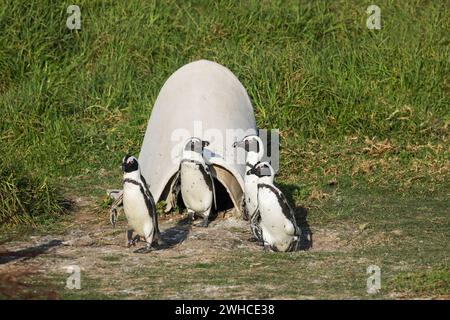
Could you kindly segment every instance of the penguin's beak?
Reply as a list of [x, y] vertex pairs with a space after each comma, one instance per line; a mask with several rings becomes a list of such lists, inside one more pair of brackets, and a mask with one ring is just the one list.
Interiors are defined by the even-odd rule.
[[234, 142], [232, 146], [234, 147], [232, 148], [243, 147], [244, 141], [238, 141]]

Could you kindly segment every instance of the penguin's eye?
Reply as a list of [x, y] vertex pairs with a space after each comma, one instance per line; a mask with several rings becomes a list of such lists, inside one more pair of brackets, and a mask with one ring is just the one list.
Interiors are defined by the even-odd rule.
[[250, 150], [249, 146], [249, 142], [247, 139], [245, 142], [245, 151], [248, 152], [249, 152], [249, 148]]
[[194, 143], [195, 142], [191, 141], [191, 151], [194, 151]]

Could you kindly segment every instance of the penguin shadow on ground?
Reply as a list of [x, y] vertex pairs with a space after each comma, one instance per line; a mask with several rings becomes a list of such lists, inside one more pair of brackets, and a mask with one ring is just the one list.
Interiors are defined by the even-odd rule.
[[276, 183], [285, 196], [288, 202], [291, 206], [293, 208], [296, 222], [301, 231], [299, 250], [307, 250], [313, 247], [313, 235], [311, 229], [307, 220], [308, 211], [306, 207], [300, 206], [295, 206], [294, 196], [299, 188], [298, 186], [292, 184]]
[[12, 251], [0, 252], [0, 265], [8, 263], [15, 260], [21, 259], [26, 260], [34, 258], [42, 254], [46, 253], [50, 249], [61, 245], [64, 243], [60, 240], [51, 240], [49, 242], [32, 247], [21, 249], [16, 251]]
[[[159, 244], [157, 247], [158, 250], [169, 249], [183, 242], [187, 239], [189, 233], [193, 228], [197, 228], [197, 224], [202, 220], [200, 218], [194, 221], [189, 221], [188, 217], [180, 219], [175, 226], [169, 228], [161, 231], [162, 244]], [[209, 219], [210, 223], [214, 221], [218, 215], [218, 210], [213, 210], [210, 214]]]
[[191, 229], [190, 225], [187, 218], [178, 221], [176, 225], [167, 229], [161, 231], [162, 244], [159, 244], [157, 248], [159, 250], [169, 249], [179, 244], [180, 244], [186, 240]]

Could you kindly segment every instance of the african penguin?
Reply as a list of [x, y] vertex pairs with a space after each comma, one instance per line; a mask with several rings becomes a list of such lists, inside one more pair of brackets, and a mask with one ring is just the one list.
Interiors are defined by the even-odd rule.
[[281, 191], [273, 185], [274, 175], [274, 171], [270, 164], [266, 162], [262, 162], [257, 164], [250, 170], [249, 174], [254, 174], [258, 177], [257, 188], [257, 201], [258, 207], [256, 213], [251, 221], [252, 229], [258, 235], [259, 239], [263, 241], [265, 250], [280, 251], [286, 252], [289, 251], [296, 251], [299, 245], [301, 232], [296, 222], [294, 212]]
[[249, 174], [249, 172], [255, 165], [261, 161], [264, 153], [264, 148], [262, 140], [256, 135], [251, 135], [246, 137], [240, 142], [235, 142], [233, 145], [234, 148], [238, 147], [243, 148], [246, 152], [246, 168], [245, 170], [246, 174], [244, 178], [244, 219], [246, 220], [250, 219], [251, 220], [256, 211], [257, 205], [257, 183], [258, 177], [253, 174]]
[[215, 204], [215, 195], [214, 180], [209, 167], [205, 162], [203, 155], [204, 147], [209, 145], [209, 142], [203, 141], [199, 138], [191, 137], [185, 144], [182, 154], [182, 159], [180, 165], [180, 187], [183, 201], [188, 211], [189, 222], [192, 222], [196, 215], [202, 216], [203, 220], [198, 226], [203, 227], [207, 227], [209, 223], [209, 218], [213, 203]]
[[[158, 226], [158, 221], [155, 202], [150, 192], [147, 184], [143, 176], [141, 175], [138, 162], [136, 158], [127, 154], [122, 160], [123, 178], [123, 208], [128, 222], [129, 228], [127, 232], [127, 243], [128, 247], [134, 245], [139, 239], [139, 237], [143, 237], [146, 242], [146, 247], [136, 251], [143, 253], [151, 251], [153, 243], [160, 240], [160, 232]], [[133, 239], [133, 232], [137, 234]]]

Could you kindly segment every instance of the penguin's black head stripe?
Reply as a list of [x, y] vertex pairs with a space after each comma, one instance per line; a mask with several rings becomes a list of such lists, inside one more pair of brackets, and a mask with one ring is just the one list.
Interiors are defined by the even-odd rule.
[[247, 175], [255, 174], [255, 175], [259, 177], [270, 176], [272, 175], [272, 172], [268, 164], [259, 162], [257, 162], [251, 169], [247, 171]]

